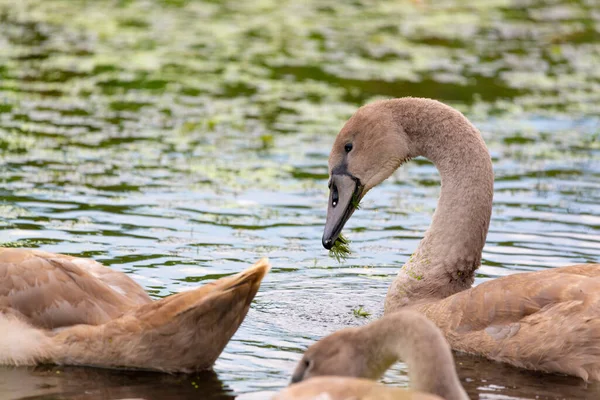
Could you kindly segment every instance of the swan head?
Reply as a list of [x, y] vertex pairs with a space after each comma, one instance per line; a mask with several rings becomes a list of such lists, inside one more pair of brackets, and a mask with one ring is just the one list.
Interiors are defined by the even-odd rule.
[[362, 107], [348, 120], [336, 137], [329, 158], [329, 186], [330, 192], [328, 204], [326, 223], [322, 240], [323, 247], [330, 250], [339, 236], [345, 224], [349, 219], [357, 207], [358, 203], [367, 192], [390, 176], [401, 164], [411, 157], [410, 140], [395, 117], [392, 100], [372, 103]]
[[378, 378], [385, 372], [386, 366], [379, 363], [372, 357], [377, 351], [368, 347], [370, 343], [364, 336], [364, 332], [359, 328], [348, 328], [334, 333], [312, 345], [307, 349], [292, 375], [291, 384], [296, 383], [317, 376], [341, 376], [374, 379]]

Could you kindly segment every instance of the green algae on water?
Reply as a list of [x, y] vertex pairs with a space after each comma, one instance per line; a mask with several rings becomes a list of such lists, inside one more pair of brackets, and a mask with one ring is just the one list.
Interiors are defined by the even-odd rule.
[[271, 134], [265, 134], [260, 136], [261, 146], [261, 150], [266, 150], [270, 149], [274, 147], [275, 141], [274, 136]]
[[335, 258], [338, 263], [341, 263], [347, 259], [351, 253], [349, 246], [350, 241], [341, 233], [336, 240], [332, 248], [330, 249], [329, 254], [331, 257]]
[[367, 311], [361, 306], [360, 306], [356, 309], [354, 309], [352, 310], [355, 317], [360, 317], [365, 318], [371, 315], [372, 314]]

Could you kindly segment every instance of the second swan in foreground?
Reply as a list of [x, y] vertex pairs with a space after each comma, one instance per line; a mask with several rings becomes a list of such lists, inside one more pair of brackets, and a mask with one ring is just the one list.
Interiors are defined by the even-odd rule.
[[386, 314], [408, 307], [421, 311], [442, 330], [453, 349], [482, 356], [523, 368], [574, 375], [587, 380], [600, 380], [600, 264], [587, 264], [512, 275], [492, 280], [472, 288], [475, 271], [479, 266], [491, 216], [494, 178], [490, 156], [479, 132], [459, 111], [432, 99], [402, 98], [376, 102], [362, 107], [349, 119], [336, 138], [329, 158], [330, 192], [323, 246], [331, 248], [362, 197], [371, 189], [386, 179], [405, 162], [417, 156], [424, 156], [433, 162], [441, 176], [442, 190], [431, 224], [413, 255], [403, 267], [389, 289], [385, 303]]
[[0, 248], [0, 364], [17, 365], [33, 365], [47, 363], [115, 368], [155, 370], [169, 372], [188, 372], [210, 369], [244, 319], [263, 278], [270, 268], [268, 261], [263, 259], [241, 273], [206, 284], [199, 288], [176, 294], [154, 301], [128, 276], [91, 260], [33, 250]]
[[[275, 396], [273, 400], [344, 400], [348, 399], [365, 400], [433, 400], [437, 399], [456, 400], [467, 400], [468, 396], [459, 382], [450, 348], [438, 328], [424, 316], [416, 311], [402, 310], [382, 318], [365, 326], [345, 329], [328, 336], [310, 347], [305, 353], [293, 374], [292, 385]], [[367, 379], [377, 380], [395, 361], [403, 361], [407, 363], [412, 390], [383, 386]]]

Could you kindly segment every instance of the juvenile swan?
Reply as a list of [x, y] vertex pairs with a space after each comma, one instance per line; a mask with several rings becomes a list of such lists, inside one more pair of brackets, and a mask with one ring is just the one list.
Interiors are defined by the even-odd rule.
[[[408, 399], [428, 399], [467, 400], [468, 396], [462, 387], [456, 374], [454, 362], [450, 349], [441, 332], [435, 325], [420, 313], [408, 310], [402, 310], [362, 327], [345, 329], [330, 335], [308, 348], [293, 374], [292, 385], [276, 396], [274, 400], [291, 400], [326, 399], [330, 400], [361, 399], [387, 399], [391, 400]], [[367, 379], [377, 380], [396, 361], [405, 361], [409, 371], [409, 379], [414, 391], [383, 386]]]
[[434, 100], [414, 98], [402, 98], [372, 103], [362, 107], [349, 119], [336, 138], [329, 158], [330, 192], [326, 224], [322, 241], [325, 248], [330, 249], [355, 209], [354, 205], [372, 188], [386, 179], [405, 162], [416, 156], [424, 156], [433, 162], [441, 175], [442, 186], [441, 193], [431, 225], [413, 255], [403, 267], [389, 289], [385, 303], [385, 312], [390, 313], [406, 307], [411, 307], [425, 314], [442, 330], [453, 349], [475, 354], [523, 368], [574, 375], [587, 380], [600, 380], [600, 264], [577, 265], [535, 272], [515, 274], [486, 282], [472, 289], [474, 274], [479, 265], [491, 215], [494, 179], [490, 156], [479, 132], [459, 111]]
[[0, 248], [0, 364], [17, 365], [32, 365], [48, 363], [116, 368], [143, 369], [170, 372], [191, 372], [210, 368], [243, 320], [264, 276], [270, 268], [267, 260], [263, 259], [241, 273], [212, 282], [199, 288], [152, 301], [142, 288], [126, 275], [103, 266], [95, 261], [32, 250]]

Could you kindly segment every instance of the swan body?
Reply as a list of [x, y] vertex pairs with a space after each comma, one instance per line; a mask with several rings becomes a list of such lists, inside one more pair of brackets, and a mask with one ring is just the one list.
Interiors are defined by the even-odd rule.
[[[468, 396], [459, 382], [450, 348], [439, 329], [422, 314], [411, 310], [402, 310], [384, 317], [363, 327], [349, 328], [336, 332], [311, 346], [305, 353], [294, 373], [291, 386], [279, 393], [273, 400], [315, 400], [319, 399], [338, 400], [353, 399], [360, 400], [375, 399], [398, 400], [402, 399], [429, 400], [437, 399], [456, 400], [467, 400]], [[382, 386], [375, 382], [395, 361], [405, 361], [408, 367], [412, 390]]]
[[515, 274], [485, 282], [471, 289], [465, 290], [442, 300], [425, 303], [414, 307], [436, 322], [456, 351], [482, 355], [494, 360], [508, 363], [521, 368], [563, 373], [580, 377], [586, 380], [600, 380], [600, 265], [596, 264], [570, 266], [542, 271]]
[[586, 380], [600, 380], [600, 264], [587, 264], [512, 275], [492, 280], [473, 288], [475, 270], [479, 267], [491, 216], [494, 178], [491, 159], [479, 131], [458, 111], [435, 100], [415, 98], [403, 98], [376, 102], [362, 107], [349, 119], [336, 138], [329, 159], [330, 193], [323, 245], [330, 249], [355, 209], [354, 204], [411, 158], [423, 156], [432, 161], [441, 175], [442, 189], [432, 223], [412, 256], [399, 272], [386, 295], [385, 314], [408, 308], [415, 309], [423, 313], [441, 328], [452, 348], [529, 369], [573, 375]]
[[0, 308], [10, 308], [21, 313], [28, 323], [38, 327], [50, 329], [78, 324], [87, 324], [96, 325], [107, 322], [129, 310], [138, 306], [151, 303], [151, 299], [141, 286], [124, 273], [110, 269], [93, 260], [35, 250], [8, 248], [0, 248]]
[[366, 379], [330, 376], [312, 378], [305, 382], [295, 384], [285, 389], [273, 398], [273, 400], [443, 400], [443, 398], [435, 395], [398, 388], [392, 387], [387, 387]]
[[123, 273], [111, 270], [94, 261], [33, 250], [13, 249], [0, 249], [0, 365], [33, 365], [45, 363], [164, 371], [169, 372], [192, 372], [210, 368], [243, 320], [264, 276], [270, 268], [267, 260], [263, 259], [241, 273], [220, 279], [196, 289], [176, 294], [154, 301], [132, 280]]

